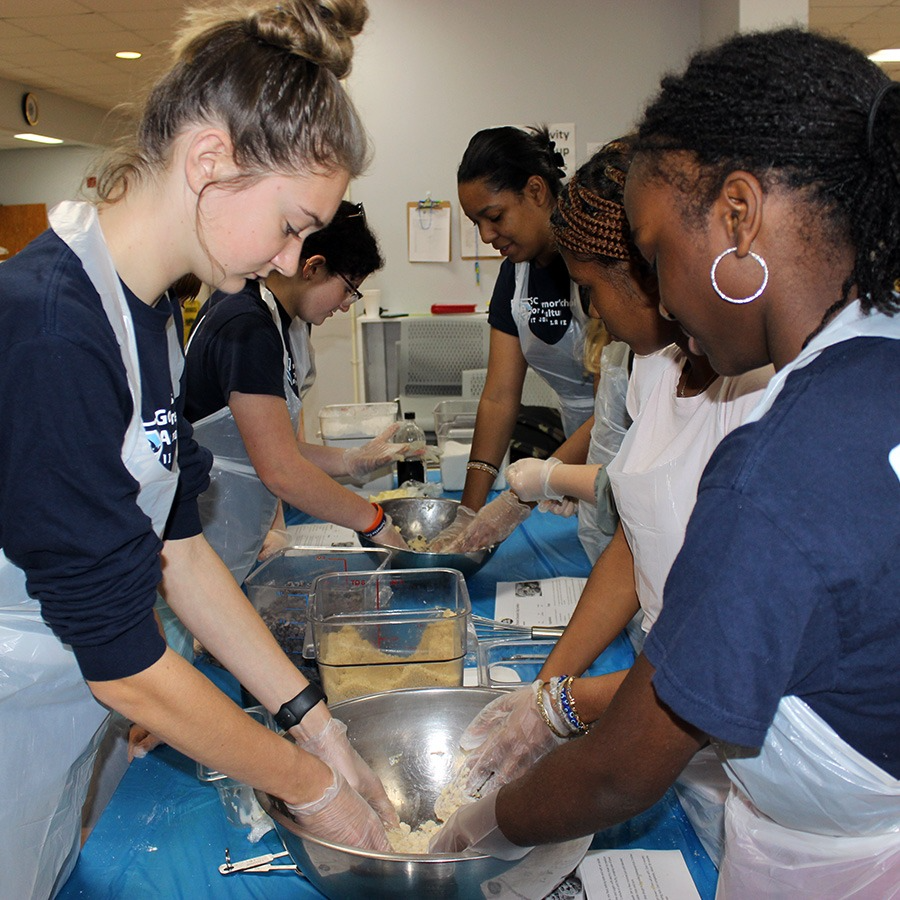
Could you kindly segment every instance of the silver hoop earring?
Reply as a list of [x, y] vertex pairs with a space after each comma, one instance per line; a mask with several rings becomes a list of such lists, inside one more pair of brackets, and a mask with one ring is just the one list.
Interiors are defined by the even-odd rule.
[[757, 253], [749, 250], [749, 255], [761, 266], [763, 273], [763, 282], [756, 292], [746, 298], [733, 298], [724, 293], [720, 288], [717, 282], [716, 273], [717, 267], [723, 258], [728, 255], [736, 252], [736, 247], [731, 247], [717, 256], [712, 265], [710, 272], [710, 279], [713, 288], [720, 298], [732, 304], [744, 304], [752, 302], [762, 294], [768, 284], [769, 272], [765, 260]]

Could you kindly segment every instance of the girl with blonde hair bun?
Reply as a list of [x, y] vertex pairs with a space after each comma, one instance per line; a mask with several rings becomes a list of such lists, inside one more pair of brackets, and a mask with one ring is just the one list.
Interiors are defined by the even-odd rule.
[[[50, 212], [50, 228], [2, 267], [0, 317], [0, 466], [4, 488], [0, 501], [0, 632], [4, 637], [3, 679], [0, 688], [0, 771], [7, 812], [0, 827], [0, 859], [7, 896], [48, 897], [65, 881], [78, 855], [83, 796], [110, 708], [207, 766], [281, 798], [306, 829], [338, 842], [388, 851], [383, 824], [398, 821], [380, 782], [347, 743], [343, 726], [331, 717], [321, 692], [289, 661], [202, 535], [196, 500], [207, 486], [211, 455], [197, 444], [185, 416], [179, 310], [165, 289], [189, 272], [227, 293], [276, 272], [290, 278], [297, 268], [303, 238], [331, 221], [350, 178], [363, 172], [368, 154], [364, 130], [340, 80], [350, 69], [353, 41], [368, 17], [365, 3], [284, 1], [276, 5], [211, 7], [192, 14], [176, 45], [173, 65], [150, 92], [132, 142], [117, 152], [100, 173], [98, 203], [64, 202]], [[157, 588], [174, 613], [295, 738], [288, 742], [255, 722], [165, 642], [152, 615]]]

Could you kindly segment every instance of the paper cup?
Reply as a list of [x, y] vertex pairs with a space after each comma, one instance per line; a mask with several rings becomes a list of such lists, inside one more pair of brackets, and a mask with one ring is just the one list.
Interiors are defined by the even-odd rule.
[[362, 300], [364, 315], [371, 317], [379, 317], [381, 301], [381, 291], [378, 289], [371, 289], [362, 291], [363, 296]]

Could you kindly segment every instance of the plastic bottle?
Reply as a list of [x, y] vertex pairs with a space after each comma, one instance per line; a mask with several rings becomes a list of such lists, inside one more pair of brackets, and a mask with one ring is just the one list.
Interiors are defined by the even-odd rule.
[[[397, 480], [398, 487], [408, 481], [415, 481], [423, 483], [426, 481], [425, 464], [419, 458], [402, 459], [396, 463]], [[404, 443], [425, 442], [425, 435], [421, 428], [415, 423], [415, 412], [405, 412], [404, 417], [405, 421], [395, 434], [394, 441], [398, 443]]]

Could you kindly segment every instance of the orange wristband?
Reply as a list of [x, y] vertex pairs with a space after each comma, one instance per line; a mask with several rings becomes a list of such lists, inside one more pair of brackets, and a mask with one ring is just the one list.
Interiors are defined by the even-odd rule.
[[372, 504], [376, 511], [376, 515], [371, 525], [366, 529], [359, 532], [366, 537], [371, 537], [377, 534], [383, 527], [385, 523], [385, 514], [383, 508], [377, 503]]

